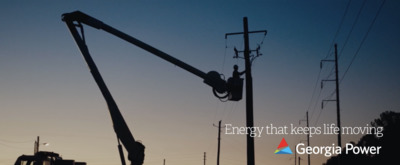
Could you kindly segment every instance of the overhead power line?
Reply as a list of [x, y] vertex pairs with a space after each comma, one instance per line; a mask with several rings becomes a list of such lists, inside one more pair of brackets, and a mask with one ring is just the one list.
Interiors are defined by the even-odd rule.
[[[330, 45], [329, 49], [325, 58], [323, 59], [327, 59], [331, 54], [331, 50], [339, 33], [341, 29], [345, 18], [348, 12], [350, 4], [351, 4], [351, 0], [349, 0], [347, 4], [344, 12], [342, 16], [337, 30], [336, 31], [331, 44]], [[320, 70], [317, 77], [316, 82], [314, 86], [314, 87], [311, 98], [310, 103], [309, 103], [307, 111], [310, 111], [311, 106], [314, 99], [314, 98], [318, 84], [319, 84], [321, 74], [321, 70]], [[316, 108], [317, 103], [320, 98], [320, 97], [322, 90], [320, 90], [320, 91], [317, 97], [316, 96], [316, 101], [312, 109], [311, 114], [310, 120], [312, 119]]]
[[349, 39], [354, 29], [355, 25], [356, 25], [361, 14], [366, 2], [366, 0], [364, 0], [361, 6], [355, 19], [350, 30], [348, 34], [341, 50], [339, 54], [339, 57], [337, 58], [340, 58], [345, 47], [346, 46]]
[[333, 46], [340, 31], [345, 18], [348, 12], [349, 7], [351, 2], [351, 0], [349, 0], [346, 6], [345, 12], [344, 13], [342, 17], [337, 30], [335, 34], [331, 44], [330, 45], [329, 50], [325, 58], [325, 59], [329, 57], [327, 56], [329, 56]]
[[361, 48], [369, 34], [373, 26], [376, 21], [377, 18], [380, 13], [382, 8], [386, 1], [387, 0], [383, 0], [383, 1], [380, 6], [376, 14], [375, 15], [375, 16], [370, 25], [359, 46], [357, 49], [357, 50], [353, 56], [353, 57], [350, 63], [346, 69], [340, 81], [340, 83], [342, 82], [347, 73], [349, 69], [353, 63], [359, 52]]

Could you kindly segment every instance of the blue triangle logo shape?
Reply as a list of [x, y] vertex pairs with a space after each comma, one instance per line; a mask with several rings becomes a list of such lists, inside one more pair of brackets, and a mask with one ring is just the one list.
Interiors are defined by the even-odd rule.
[[292, 152], [290, 148], [288, 147], [286, 147], [277, 153], [282, 154], [292, 154]]

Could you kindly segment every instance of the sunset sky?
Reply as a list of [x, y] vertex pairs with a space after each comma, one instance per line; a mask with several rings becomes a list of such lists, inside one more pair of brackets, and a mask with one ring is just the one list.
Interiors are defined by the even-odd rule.
[[[243, 17], [248, 17], [249, 30], [268, 30], [268, 35], [250, 34], [250, 48], [254, 49], [263, 41], [261, 48], [262, 55], [254, 61], [252, 67], [254, 90], [254, 116], [255, 126], [266, 126], [271, 124], [281, 126], [293, 124], [299, 127], [299, 120], [304, 120], [308, 109], [311, 126], [336, 123], [336, 105], [331, 101], [321, 111], [321, 100], [333, 98], [334, 82], [326, 82], [321, 91], [320, 80], [334, 78], [333, 65], [326, 62], [320, 70], [321, 59], [334, 59], [332, 43], [338, 43], [342, 126], [364, 126], [374, 120], [384, 111], [400, 111], [400, 0], [375, 0], [351, 1], [341, 27], [342, 19], [349, 1], [288, 1], [236, 1], [185, 1], [181, 0], [163, 1], [49, 1], [36, 1], [0, 1], [0, 164], [13, 164], [21, 154], [33, 154], [33, 145], [37, 135], [50, 146], [40, 146], [40, 150], [51, 151], [61, 154], [63, 158], [86, 162], [91, 165], [120, 165], [116, 138], [105, 102], [61, 16], [64, 13], [80, 10], [205, 72], [215, 70], [230, 78], [235, 64], [239, 65], [239, 70], [244, 70], [244, 60], [234, 58], [234, 47], [243, 51], [243, 39], [241, 35], [225, 37], [225, 33], [243, 32]], [[119, 107], [135, 139], [142, 141], [146, 148], [145, 165], [158, 165], [166, 158], [166, 164], [184, 165], [191, 164], [203, 164], [203, 152], [207, 153], [207, 164], [216, 164], [217, 144], [217, 128], [212, 125], [221, 120], [223, 124], [231, 124], [235, 126], [245, 126], [245, 99], [238, 102], [221, 102], [213, 96], [211, 88], [203, 83], [202, 79], [143, 50], [103, 31], [84, 26], [86, 42], [93, 58]], [[286, 139], [293, 152], [295, 145], [307, 137], [302, 135], [263, 135], [255, 140], [256, 164], [294, 164], [293, 155], [274, 155], [275, 150], [282, 138]], [[246, 165], [246, 135], [223, 135], [221, 142], [221, 165]], [[315, 135], [310, 140], [312, 145], [331, 145], [337, 142], [336, 135]], [[318, 155], [311, 155], [311, 164], [322, 164], [328, 158]], [[358, 141], [361, 135], [343, 135], [343, 143]], [[385, 3], [377, 16], [381, 2]], [[376, 20], [368, 30], [376, 15]], [[302, 155], [304, 163], [307, 155]], [[347, 73], [343, 76], [350, 63]]]

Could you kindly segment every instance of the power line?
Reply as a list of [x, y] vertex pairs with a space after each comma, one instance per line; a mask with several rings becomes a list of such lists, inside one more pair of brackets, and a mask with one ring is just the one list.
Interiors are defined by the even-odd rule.
[[339, 54], [339, 57], [337, 58], [340, 58], [345, 47], [346, 46], [354, 28], [358, 21], [359, 17], [360, 16], [363, 9], [365, 5], [366, 1], [367, 0], [364, 0], [359, 10], [355, 20], [354, 21], [350, 30], [347, 36], [343, 46]]
[[2, 139], [0, 139], [0, 142], [9, 143], [30, 143], [33, 141], [31, 140], [21, 141], [17, 141]]
[[340, 81], [340, 83], [342, 82], [349, 69], [353, 63], [359, 52], [361, 48], [369, 34], [377, 18], [380, 13], [382, 8], [386, 1], [387, 0], [383, 0], [383, 1], [380, 6], [377, 12], [368, 29], [361, 42], [350, 63], [346, 69]]
[[336, 102], [337, 114], [337, 124], [339, 129], [338, 140], [338, 146], [341, 146], [341, 135], [340, 130], [341, 126], [340, 117], [340, 109], [339, 92], [338, 67], [338, 57], [337, 48], [337, 44], [335, 44], [335, 59], [333, 60], [321, 60], [321, 65], [320, 65], [322, 68], [322, 63], [325, 62], [334, 62], [335, 64], [335, 79], [330, 79], [322, 80], [321, 83], [321, 88], [323, 88], [323, 86], [322, 86], [324, 81], [335, 81], [336, 87], [336, 89], [334, 93], [327, 97], [332, 97], [335, 92], [336, 94], [336, 99], [334, 100], [330, 99], [326, 100], [327, 99], [322, 100], [321, 107], [322, 105], [320, 113], [316, 121], [316, 124], [318, 121], [323, 108], [324, 102], [334, 101]]
[[225, 65], [226, 57], [228, 47], [227, 43], [228, 41], [226, 37], [225, 39], [225, 46], [223, 60], [221, 73], [224, 73], [224, 69]]
[[[351, 4], [351, 0], [349, 0], [347, 4], [344, 12], [341, 18], [341, 20], [339, 24], [338, 28], [335, 33], [334, 37], [331, 44], [330, 45], [328, 52], [325, 58], [323, 59], [327, 59], [331, 54], [331, 50], [339, 33], [341, 29], [345, 18], [348, 12], [350, 4]], [[315, 95], [316, 89], [318, 85], [319, 80], [321, 75], [321, 68], [318, 74], [316, 82], [314, 86], [313, 92], [311, 98], [307, 111], [309, 111], [311, 107], [312, 102]], [[316, 102], [315, 104], [310, 118], [312, 118], [314, 114], [316, 108], [315, 108], [318, 101], [320, 97], [322, 91], [321, 89], [317, 97]]]
[[311, 120], [313, 116], [317, 106], [317, 104], [319, 101], [320, 95], [321, 97], [322, 90], [323, 89], [321, 89], [318, 95], [314, 105], [313, 108], [313, 109], [310, 119]]
[[[348, 34], [342, 48], [338, 58], [340, 58], [344, 49], [345, 45], [346, 46], [349, 39], [356, 24], [357, 24], [359, 17], [360, 16], [363, 9], [365, 5], [366, 1], [367, 0], [364, 0], [358, 12], [356, 17]], [[334, 71], [334, 67], [332, 67], [330, 74], [328, 76], [329, 78], [332, 74], [333, 76]], [[344, 17], [343, 18], [341, 23], [343, 23]], [[336, 34], [337, 36], [337, 34], [339, 30], [339, 28]], [[348, 3], [349, 6], [350, 2], [350, 0]], [[331, 46], [330, 50], [331, 50], [332, 46]], [[342, 15], [344, 16], [346, 15]], [[333, 43], [331, 44], [333, 45]], [[336, 39], [336, 36], [335, 37]]]
[[[320, 110], [317, 118], [314, 124], [315, 125], [317, 125], [318, 122], [321, 114], [323, 110], [323, 108], [320, 108]], [[332, 93], [324, 99], [322, 100], [331, 100], [334, 95], [335, 91], [332, 91]], [[318, 102], [317, 101], [314, 107], [315, 108]], [[327, 104], [329, 103], [328, 101]]]
[[[385, 1], [385, 0], [382, 3], [371, 24], [359, 47], [356, 52], [356, 53], [353, 57], [351, 63], [350, 63], [340, 81], [340, 82], [342, 81], [348, 70], [353, 62], [361, 47], [369, 33], [377, 17], [378, 16]], [[357, 23], [363, 9], [365, 5], [366, 1], [367, 0], [364, 0], [353, 23], [351, 28], [347, 36], [343, 47], [340, 53], [340, 55], [342, 54], [343, 50], [344, 47], [346, 46], [354, 28]], [[322, 112], [322, 107], [321, 109], [316, 120], [315, 124], [317, 124], [319, 120], [320, 116]], [[329, 101], [333, 96], [334, 93], [332, 93], [327, 97]], [[329, 77], [331, 76], [333, 72], [333, 67], [329, 75], [327, 76]]]
[[20, 147], [11, 145], [1, 142], [0, 141], [0, 145], [6, 147], [16, 149], [25, 149], [28, 147]]
[[[312, 119], [316, 110], [317, 105], [321, 96], [322, 90], [325, 88], [320, 88], [318, 95], [316, 98], [315, 102], [312, 109], [310, 120]], [[314, 88], [314, 90], [313, 94], [314, 96], [314, 94], [319, 83], [321, 79], [320, 80], [321, 76], [322, 68], [321, 68], [318, 75]], [[334, 72], [333, 71], [332, 69], [329, 74], [325, 79], [329, 79], [330, 75]], [[309, 105], [309, 109], [311, 108], [311, 104], [313, 99], [313, 97], [313, 95]], [[335, 68], [333, 67], [332, 67], [333, 69]]]
[[[325, 88], [320, 88], [318, 95], [315, 100], [315, 102], [312, 108], [312, 110], [310, 120], [312, 120], [315, 112], [316, 110], [317, 105], [321, 96], [322, 90]], [[319, 67], [321, 67], [315, 84], [314, 89], [313, 96], [314, 94], [319, 83], [321, 79], [320, 80], [321, 76], [322, 68], [322, 63], [320, 64], [321, 66]], [[332, 67], [331, 71], [330, 71], [328, 76], [324, 79], [329, 79], [332, 74], [333, 76], [334, 71], [334, 67]], [[309, 105], [309, 109], [311, 108], [311, 104], [313, 99], [313, 97], [312, 98]]]
[[[312, 103], [313, 100], [315, 95], [319, 80], [321, 74], [321, 70], [323, 69], [320, 69], [316, 80], [314, 88], [312, 94], [311, 99], [308, 106], [307, 111], [309, 111], [311, 107]], [[312, 118], [312, 116], [314, 112], [314, 111], [313, 109], [311, 116]]]
[[329, 57], [331, 50], [340, 31], [345, 18], [348, 12], [349, 7], [351, 2], [351, 0], [349, 0], [346, 6], [345, 12], [344, 13], [341, 19], [340, 23], [336, 32], [333, 39], [331, 44], [330, 45], [329, 50], [325, 58], [325, 60], [328, 56]]

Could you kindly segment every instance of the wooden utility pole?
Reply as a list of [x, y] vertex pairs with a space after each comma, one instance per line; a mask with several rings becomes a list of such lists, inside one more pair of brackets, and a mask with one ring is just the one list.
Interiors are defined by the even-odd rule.
[[[307, 144], [309, 148], [310, 144], [310, 132], [308, 132], [307, 141], [308, 144]], [[308, 110], [306, 113], [307, 124], [307, 128], [309, 128], [309, 123]], [[310, 154], [308, 154], [308, 165], [310, 165]]]
[[[243, 21], [244, 31], [244, 41], [245, 47], [244, 51], [245, 65], [245, 70], [246, 76], [245, 74], [246, 82], [246, 126], [251, 129], [254, 125], [253, 117], [253, 94], [252, 77], [251, 73], [250, 52], [249, 43], [248, 28], [248, 24], [247, 17], [244, 17]], [[255, 164], [254, 143], [254, 138], [249, 135], [251, 134], [247, 134], [247, 164], [249, 165], [253, 165]]]
[[[297, 165], [296, 161], [297, 162], [296, 160], [297, 158], [297, 153], [295, 149], [294, 151], [295, 155], [294, 157], [295, 165]], [[294, 148], [296, 148], [295, 146]]]
[[35, 155], [38, 151], [39, 153], [39, 144], [40, 144], [39, 140], [40, 140], [39, 136], [37, 136], [37, 140], [35, 141], [34, 148], [34, 153]]
[[[306, 121], [306, 125], [308, 129], [309, 128], [309, 124], [308, 111], [306, 113], [306, 120], [299, 120], [299, 125], [301, 122], [302, 121]], [[307, 138], [307, 147], [311, 146], [310, 145], [310, 131], [308, 131]], [[310, 165], [310, 154], [307, 154], [308, 160], [308, 165]]]
[[[244, 40], [244, 51], [243, 51], [245, 63], [246, 95], [246, 127], [251, 128], [255, 125], [254, 124], [253, 117], [254, 119], [253, 110], [253, 87], [251, 71], [251, 62], [255, 57], [250, 58], [250, 52], [253, 50], [250, 50], [249, 41], [249, 33], [259, 33], [262, 32], [265, 36], [267, 32], [266, 30], [258, 31], [251, 31], [249, 32], [248, 27], [248, 22], [247, 17], [243, 17], [243, 27], [244, 31], [242, 32], [232, 33], [228, 33], [224, 36], [232, 35], [243, 34]], [[255, 163], [254, 142], [254, 137], [251, 137], [250, 134], [247, 134], [247, 165], [254, 165]], [[257, 50], [257, 57], [259, 56], [258, 51], [259, 47]]]
[[[338, 69], [338, 65], [337, 48], [337, 44], [335, 44], [335, 63], [336, 87], [336, 98], [337, 116], [337, 124], [339, 129], [338, 136], [338, 145], [339, 147], [343, 146], [341, 144], [341, 129], [340, 112], [340, 108], [339, 91], [339, 86]], [[338, 157], [338, 165], [340, 165], [340, 157]]]
[[[336, 101], [337, 115], [337, 125], [339, 130], [338, 131], [338, 146], [341, 147], [341, 132], [342, 132], [341, 128], [340, 111], [339, 86], [338, 69], [338, 60], [337, 45], [336, 42], [334, 46], [335, 50], [335, 59], [333, 60], [322, 60], [321, 63], [321, 69], [322, 67], [322, 62], [334, 62], [335, 64], [335, 79], [333, 80], [322, 80], [321, 85], [321, 89], [323, 85], [322, 85], [324, 81], [335, 81], [336, 87], [336, 100], [322, 100], [322, 107], [323, 109], [324, 102], [332, 101]], [[340, 157], [338, 157], [338, 165], [340, 165]]]
[[220, 119], [218, 126], [218, 145], [217, 149], [218, 147], [217, 152], [217, 165], [219, 165], [220, 159], [220, 146], [221, 136], [220, 138], [221, 134], [221, 121]]
[[206, 152], [204, 152], [204, 157], [203, 162], [204, 160], [204, 165], [206, 165]]
[[340, 112], [340, 108], [339, 91], [339, 86], [338, 69], [338, 65], [337, 48], [337, 44], [335, 44], [335, 65], [336, 81], [336, 97], [337, 113], [337, 124], [339, 129], [338, 136], [338, 145], [339, 147], [343, 146], [341, 144], [341, 129]]
[[335, 79], [326, 80], [322, 80], [321, 83], [321, 88], [323, 88], [323, 82], [328, 81], [335, 81], [336, 85], [336, 100], [322, 100], [322, 109], [324, 106], [324, 102], [336, 101], [337, 115], [337, 125], [339, 129], [338, 132], [338, 146], [341, 147], [341, 129], [340, 112], [340, 104], [339, 86], [338, 69], [338, 65], [337, 48], [337, 44], [334, 45], [335, 51], [335, 59], [333, 60], [321, 60], [321, 69], [322, 67], [322, 62], [334, 62], [335, 64]]

